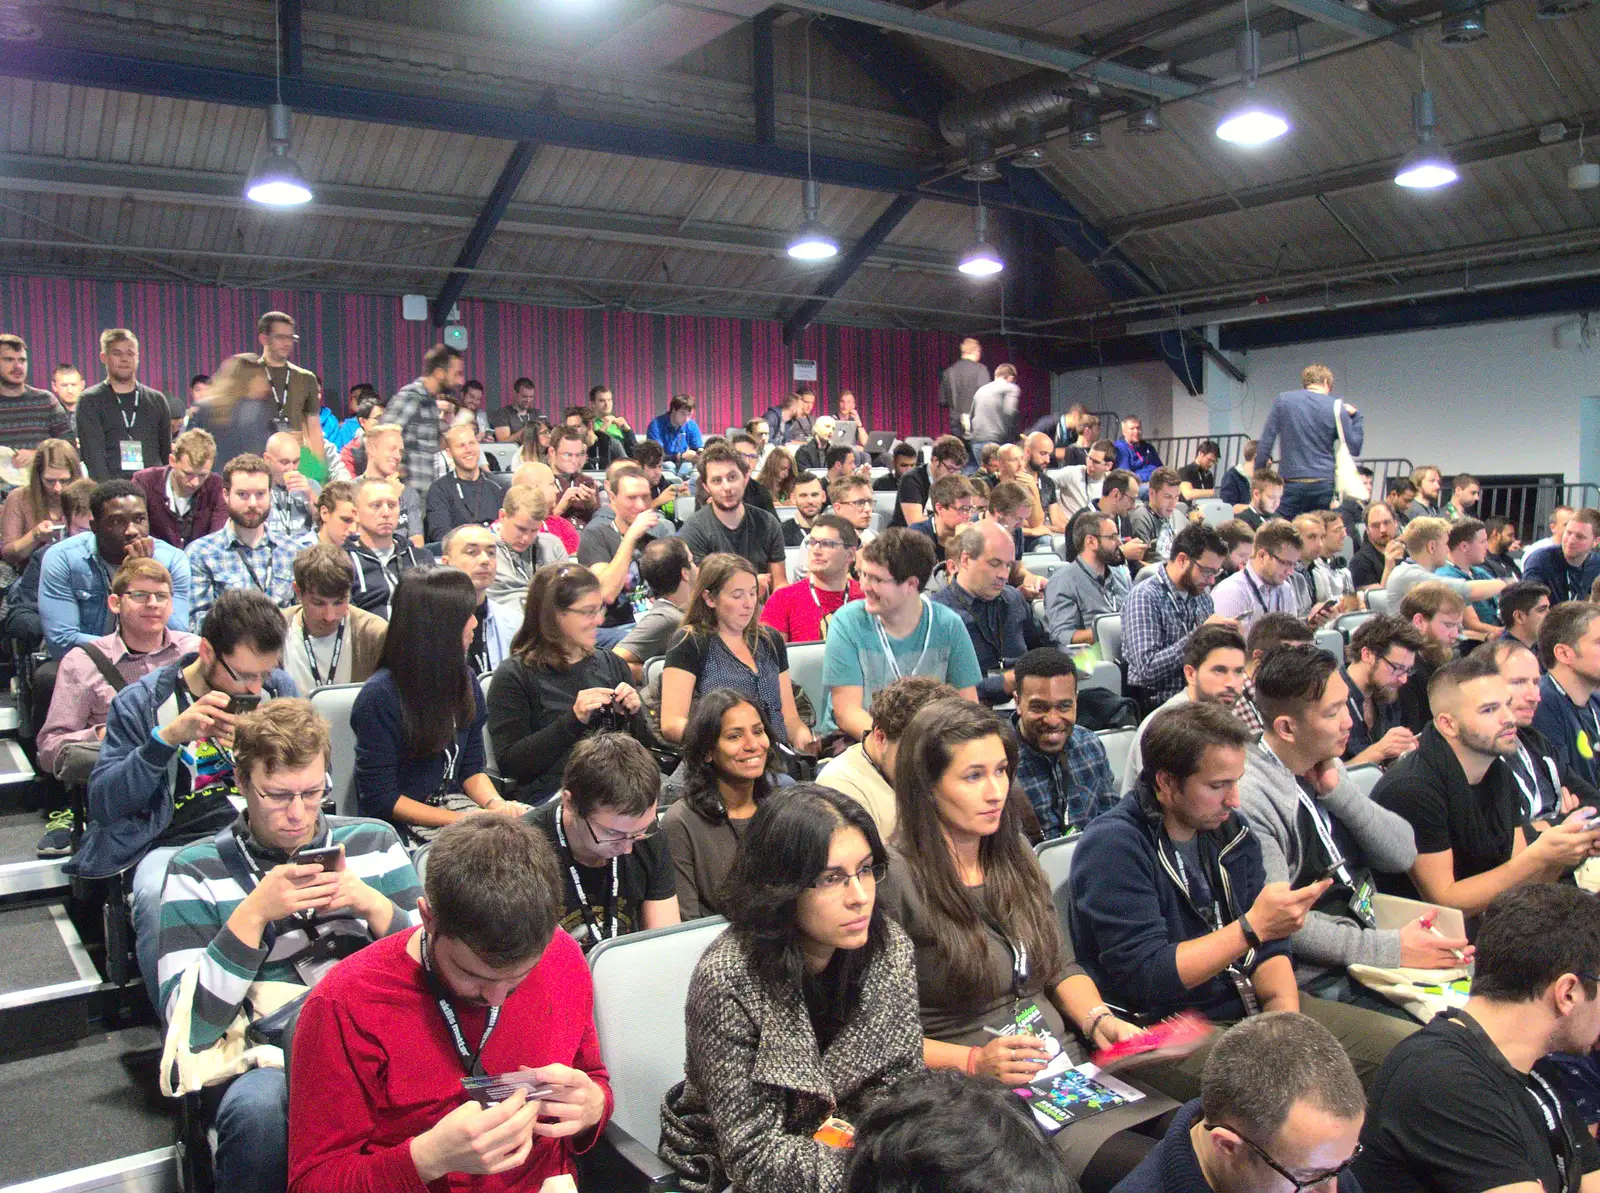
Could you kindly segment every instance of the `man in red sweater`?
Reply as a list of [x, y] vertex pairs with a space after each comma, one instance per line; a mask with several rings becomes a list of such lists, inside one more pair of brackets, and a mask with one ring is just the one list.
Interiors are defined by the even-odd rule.
[[[560, 872], [551, 847], [539, 831], [518, 818], [469, 817], [442, 830], [431, 847], [419, 913], [423, 928], [389, 936], [342, 963], [312, 991], [299, 1017], [291, 1066], [289, 1185], [291, 1193], [391, 1193], [395, 1190], [506, 1193], [538, 1190], [547, 1178], [572, 1171], [572, 1156], [593, 1146], [612, 1110], [612, 1095], [593, 1022], [593, 987], [582, 953], [570, 936], [555, 930], [563, 905]], [[486, 1108], [466, 1095], [461, 1078], [523, 1071], [554, 1092], [533, 1103], [521, 1092]]]

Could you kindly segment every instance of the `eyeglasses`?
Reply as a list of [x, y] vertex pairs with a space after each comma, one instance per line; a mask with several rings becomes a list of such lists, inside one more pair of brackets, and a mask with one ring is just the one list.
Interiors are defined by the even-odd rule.
[[603, 618], [606, 612], [606, 605], [602, 605], [566, 608], [561, 612], [584, 619], [596, 619]]
[[872, 505], [872, 499], [868, 498], [858, 498], [860, 499], [843, 500], [832, 503], [836, 508], [843, 507], [863, 507]]
[[1211, 568], [1197, 562], [1192, 562], [1192, 565], [1202, 578], [1214, 578], [1220, 573], [1223, 565], [1218, 565]]
[[270, 676], [270, 673], [242, 672], [236, 672], [220, 652], [216, 657], [217, 661], [234, 682], [245, 686], [258, 685], [263, 685]]
[[808, 538], [805, 544], [808, 550], [820, 548], [827, 550], [840, 549], [846, 545], [840, 540], [826, 538], [822, 539]]
[[1292, 568], [1296, 567], [1299, 561], [1288, 559], [1269, 553], [1270, 557], [1279, 565], [1286, 568]]
[[135, 605], [146, 605], [170, 602], [172, 593], [165, 591], [156, 592], [141, 590], [131, 590], [120, 594], [120, 598]]
[[1399, 664], [1386, 657], [1381, 657], [1380, 661], [1384, 663], [1396, 677], [1404, 678], [1414, 671], [1414, 664]]
[[[1253, 1151], [1276, 1173], [1291, 1184], [1296, 1193], [1336, 1179], [1347, 1170], [1364, 1151], [1364, 1146], [1358, 1142], [1350, 1156], [1337, 1167], [1314, 1174], [1306, 1179], [1298, 1178], [1276, 1162], [1264, 1149], [1234, 1127], [1224, 1127], [1243, 1142]], [[1207, 1122], [1203, 1125], [1208, 1130], [1218, 1130], [1217, 1126]]]
[[842, 890], [853, 880], [864, 886], [870, 882], [874, 885], [883, 880], [888, 871], [888, 862], [869, 862], [853, 873], [846, 873], [837, 869], [826, 870], [810, 884], [813, 888], [826, 892], [837, 892]]
[[323, 801], [331, 795], [333, 788], [333, 781], [330, 775], [325, 780], [323, 786], [314, 790], [308, 790], [297, 792], [282, 792], [257, 789], [255, 793], [266, 807], [276, 810], [285, 810], [294, 800], [299, 800], [303, 805], [311, 807], [320, 806]]
[[619, 844], [625, 842], [638, 842], [654, 837], [659, 828], [654, 823], [643, 831], [635, 833], [616, 833], [608, 830], [604, 832], [598, 829], [588, 817], [584, 815], [583, 821], [590, 834], [598, 844]]

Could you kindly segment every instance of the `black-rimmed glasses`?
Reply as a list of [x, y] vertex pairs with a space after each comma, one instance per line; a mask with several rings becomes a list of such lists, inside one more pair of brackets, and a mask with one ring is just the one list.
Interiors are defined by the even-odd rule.
[[[1346, 1171], [1363, 1152], [1364, 1146], [1358, 1142], [1354, 1150], [1346, 1160], [1336, 1167], [1313, 1174], [1305, 1178], [1297, 1177], [1274, 1160], [1266, 1150], [1234, 1127], [1224, 1127], [1248, 1146], [1263, 1162], [1292, 1186], [1296, 1193], [1333, 1181]], [[1217, 1125], [1207, 1122], [1203, 1125], [1208, 1130], [1218, 1130]]]

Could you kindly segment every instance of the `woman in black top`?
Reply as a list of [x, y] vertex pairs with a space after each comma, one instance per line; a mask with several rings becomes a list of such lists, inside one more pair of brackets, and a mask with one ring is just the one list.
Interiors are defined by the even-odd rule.
[[719, 688], [735, 689], [759, 705], [776, 735], [775, 740], [801, 751], [814, 751], [813, 735], [798, 715], [788, 670], [787, 649], [779, 634], [758, 622], [760, 602], [757, 573], [746, 558], [719, 551], [703, 559], [683, 620], [681, 634], [667, 651], [661, 685], [661, 735], [674, 742], [682, 738], [695, 697]]
[[776, 506], [793, 504], [792, 495], [798, 475], [798, 469], [794, 458], [788, 451], [775, 448], [770, 451], [764, 464], [753, 479], [753, 483], [763, 488]]
[[488, 729], [499, 773], [517, 784], [518, 798], [540, 799], [557, 791], [569, 749], [587, 733], [604, 729], [622, 730], [647, 743], [655, 741], [628, 666], [608, 650], [596, 648], [596, 634], [607, 609], [596, 576], [580, 564], [549, 564], [536, 571], [526, 598], [523, 624], [511, 643], [510, 654], [493, 673], [488, 694]]
[[[929, 1068], [956, 1068], [1018, 1086], [1027, 1084], [1062, 1050], [1077, 1065], [1090, 1053], [1138, 1034], [1139, 1028], [1116, 1017], [1073, 957], [1070, 938], [1064, 938], [1046, 879], [1021, 833], [1019, 801], [1012, 783], [1019, 748], [1009, 728], [991, 711], [971, 701], [945, 698], [920, 709], [900, 739], [894, 770], [898, 822], [890, 857], [894, 875], [882, 894], [886, 912], [904, 926], [916, 949], [924, 1051]], [[1069, 1124], [1053, 1137], [1064, 1164], [1087, 1193], [1108, 1193], [1159, 1140], [1174, 1102], [1139, 1085], [1145, 1097]]]
[[810, 784], [792, 787], [763, 806], [751, 823], [728, 884], [728, 930], [708, 947], [695, 969], [687, 1000], [685, 1080], [667, 1094], [662, 1111], [661, 1155], [678, 1171], [677, 1187], [692, 1193], [720, 1193], [730, 1184], [739, 1193], [841, 1193], [851, 1155], [842, 1142], [816, 1138], [830, 1117], [853, 1123], [888, 1091], [923, 1071], [911, 948], [903, 932], [883, 916], [874, 896], [887, 859], [870, 814], [844, 794]]

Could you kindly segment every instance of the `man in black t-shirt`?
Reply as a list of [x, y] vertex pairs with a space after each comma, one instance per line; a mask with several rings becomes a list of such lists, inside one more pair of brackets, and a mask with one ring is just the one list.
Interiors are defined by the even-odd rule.
[[1177, 470], [1180, 480], [1180, 496], [1185, 502], [1192, 503], [1198, 500], [1214, 497], [1216, 488], [1215, 466], [1220, 456], [1220, 449], [1213, 440], [1204, 440], [1199, 444], [1195, 461]]
[[894, 445], [891, 455], [890, 471], [872, 482], [873, 492], [896, 492], [903, 476], [915, 468], [918, 455], [917, 448], [902, 441]]
[[665, 836], [658, 830], [656, 814], [661, 772], [646, 747], [626, 734], [607, 732], [587, 737], [574, 746], [565, 765], [559, 801], [546, 802], [525, 818], [549, 838], [561, 867], [564, 907], [560, 924], [586, 952], [601, 941], [637, 931], [680, 923], [674, 866]]
[[609, 469], [606, 482], [614, 518], [592, 520], [579, 537], [578, 561], [588, 567], [601, 582], [601, 592], [607, 603], [606, 618], [597, 642], [601, 646], [611, 646], [625, 637], [636, 616], [648, 610], [652, 597], [640, 576], [638, 561], [645, 545], [667, 530], [658, 511], [653, 508], [650, 482], [641, 468], [630, 462], [618, 462]]
[[710, 500], [683, 525], [681, 536], [698, 563], [711, 553], [728, 552], [744, 557], [755, 570], [763, 586], [762, 598], [787, 583], [785, 546], [780, 524], [774, 515], [747, 502], [747, 494], [760, 489], [760, 485], [748, 485], [749, 469], [744, 459], [726, 444], [714, 444], [702, 452], [697, 461], [702, 484]]
[[1563, 1086], [1551, 1054], [1587, 1055], [1600, 1035], [1600, 917], [1594, 896], [1569, 886], [1524, 885], [1501, 894], [1486, 909], [1478, 939], [1472, 995], [1463, 1010], [1446, 1012], [1392, 1050], [1369, 1088], [1369, 1110], [1354, 1171], [1365, 1189], [1393, 1193], [1483, 1193], [1488, 1190], [1557, 1193], [1593, 1193], [1600, 1185], [1600, 1151]]
[[964, 442], [954, 436], [946, 435], [933, 444], [928, 464], [914, 467], [901, 476], [897, 489], [896, 507], [890, 523], [891, 528], [907, 526], [923, 520], [932, 485], [944, 476], [961, 473], [967, 462], [967, 448]]

